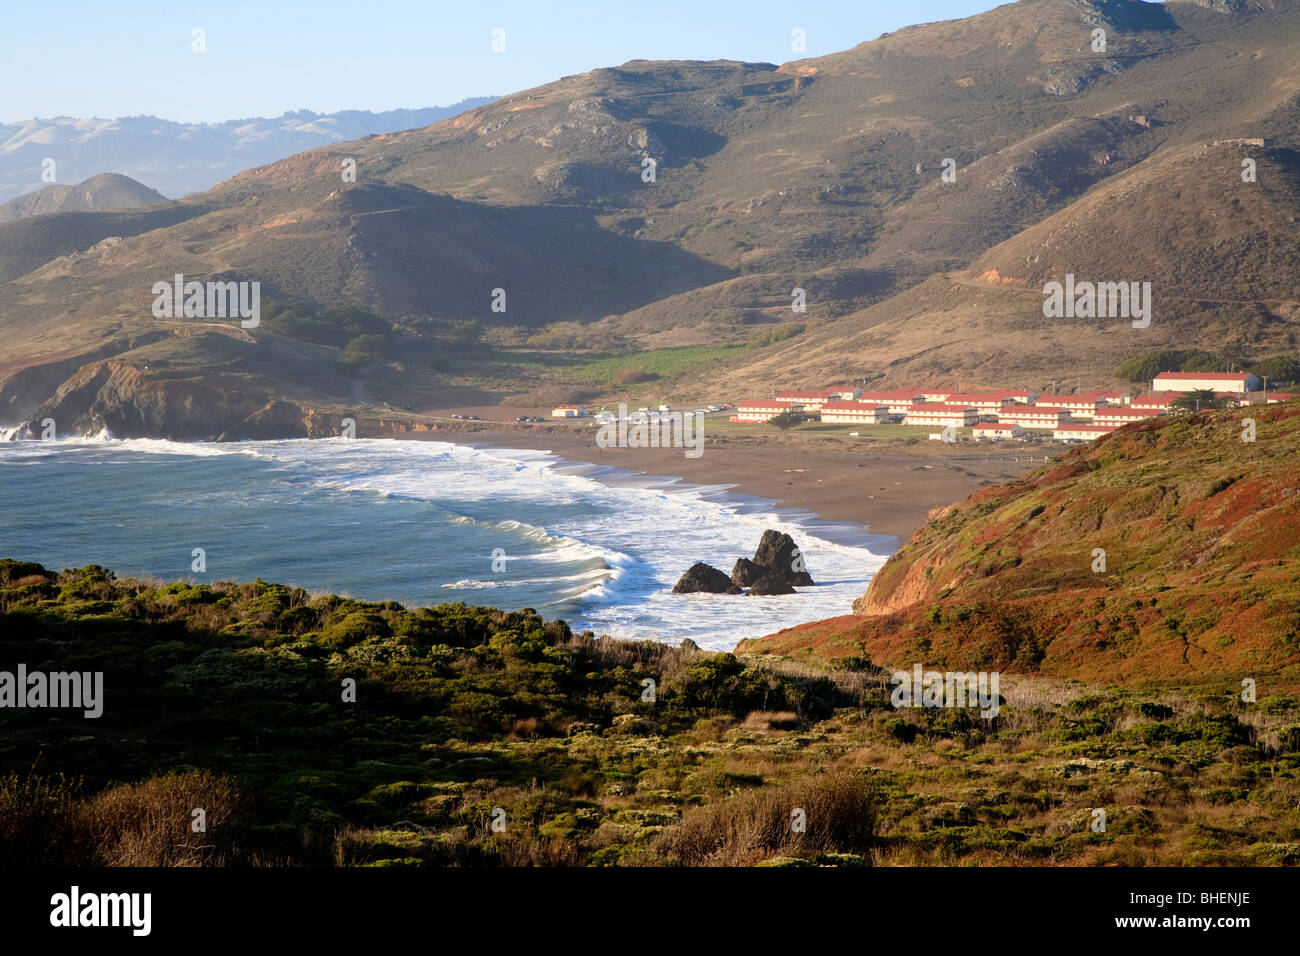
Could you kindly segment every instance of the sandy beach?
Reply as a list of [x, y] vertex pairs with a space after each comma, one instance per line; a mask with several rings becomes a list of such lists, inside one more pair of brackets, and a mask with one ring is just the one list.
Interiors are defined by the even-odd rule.
[[774, 500], [779, 506], [807, 510], [826, 520], [864, 525], [873, 534], [891, 535], [904, 542], [923, 524], [930, 511], [962, 500], [980, 488], [1016, 477], [1043, 464], [1043, 451], [990, 451], [968, 444], [943, 448], [936, 442], [910, 446], [893, 443], [813, 442], [796, 435], [779, 435], [747, 442], [707, 442], [700, 457], [688, 459], [680, 448], [599, 448], [592, 433], [549, 424], [530, 428], [490, 427], [473, 431], [442, 428], [435, 432], [407, 434], [398, 437], [546, 451], [563, 459], [616, 467], [653, 476], [674, 477], [696, 484], [734, 486], [734, 491]]

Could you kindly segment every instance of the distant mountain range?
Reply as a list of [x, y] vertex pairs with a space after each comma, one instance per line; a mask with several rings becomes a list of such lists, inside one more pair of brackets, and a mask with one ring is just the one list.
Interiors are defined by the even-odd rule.
[[306, 149], [364, 136], [425, 126], [492, 101], [492, 97], [476, 97], [445, 107], [374, 112], [352, 110], [323, 115], [306, 110], [288, 112], [277, 118], [238, 119], [215, 124], [178, 123], [151, 116], [138, 116], [113, 119], [38, 118], [0, 125], [0, 203], [50, 184], [42, 179], [43, 161], [53, 158], [56, 184], [71, 184], [108, 171], [127, 175], [173, 199], [207, 189], [243, 170], [273, 162]]
[[[435, 124], [317, 147], [248, 171], [165, 207], [38, 216], [0, 225], [0, 425], [48, 415], [64, 429], [191, 437], [304, 431], [312, 410], [348, 414], [367, 401], [427, 410], [460, 385], [507, 395], [544, 362], [513, 362], [502, 345], [548, 349], [557, 369], [577, 351], [629, 352], [697, 345], [737, 345], [708, 369], [694, 368], [628, 398], [699, 401], [704, 392], [736, 399], [866, 378], [873, 387], [974, 384], [1035, 387], [1076, 376], [1090, 387], [1114, 387], [1119, 364], [1151, 349], [1203, 348], [1238, 362], [1297, 352], [1300, 332], [1300, 1], [1021, 0], [964, 20], [912, 26], [833, 55], [784, 63], [630, 61], [513, 94]], [[266, 320], [247, 330], [225, 319], [153, 317], [150, 288], [181, 273], [198, 280], [260, 281]], [[1097, 283], [1151, 282], [1154, 315], [1143, 328], [1122, 317], [1045, 318], [1043, 284], [1070, 276]], [[496, 356], [463, 347], [477, 323]], [[792, 311], [796, 288], [806, 292], [806, 312]]]

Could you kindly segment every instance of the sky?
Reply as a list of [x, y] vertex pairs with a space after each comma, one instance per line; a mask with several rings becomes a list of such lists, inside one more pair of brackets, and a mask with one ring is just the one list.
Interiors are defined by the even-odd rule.
[[[150, 2], [143, 0], [70, 0], [56, 5], [10, 2], [0, 17], [0, 122], [59, 116], [106, 118], [145, 114], [182, 122], [217, 122], [308, 109], [323, 113], [349, 109], [383, 110], [447, 105], [472, 96], [503, 95], [602, 66], [615, 66], [633, 59], [728, 59], [777, 63], [836, 52], [909, 24], [970, 16], [998, 5], [997, 0], [815, 0], [801, 3], [788, 0], [535, 0], [444, 2], [437, 0], [315, 0], [221, 0], [212, 3]], [[806, 52], [792, 50], [794, 30], [804, 30]], [[493, 52], [493, 30], [503, 30], [504, 52]], [[202, 30], [203, 52], [196, 52], [195, 30]]]

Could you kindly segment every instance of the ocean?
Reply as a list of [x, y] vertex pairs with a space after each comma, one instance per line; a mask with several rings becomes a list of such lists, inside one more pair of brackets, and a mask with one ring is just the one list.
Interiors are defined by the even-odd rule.
[[[676, 643], [688, 637], [707, 649], [731, 649], [739, 639], [848, 611], [897, 542], [855, 525], [835, 524], [718, 486], [701, 486], [558, 459], [542, 452], [424, 441], [325, 439], [230, 443], [182, 443], [154, 440], [69, 439], [0, 443], [0, 497], [6, 516], [0, 531], [0, 557], [37, 561], [54, 569], [100, 563], [122, 575], [200, 582], [264, 579], [366, 600], [421, 605], [460, 601], [509, 609], [529, 607], [575, 628], [622, 638], [648, 638]], [[793, 535], [818, 586], [787, 596], [672, 595], [673, 583], [698, 559], [729, 572], [737, 557], [752, 557], [762, 532], [770, 527]], [[194, 549], [203, 549], [206, 570], [192, 571]]]

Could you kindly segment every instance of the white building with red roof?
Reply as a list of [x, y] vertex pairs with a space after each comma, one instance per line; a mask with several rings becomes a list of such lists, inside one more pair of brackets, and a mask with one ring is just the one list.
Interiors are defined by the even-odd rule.
[[972, 427], [972, 435], [977, 439], [1015, 439], [1023, 437], [1024, 431], [1021, 425], [998, 423], [978, 423]]
[[1054, 429], [1071, 421], [1069, 410], [1063, 407], [1038, 404], [1025, 406], [1006, 406], [999, 412], [998, 420], [1001, 425], [1017, 425], [1027, 429]]
[[866, 403], [860, 402], [829, 402], [821, 407], [821, 422], [826, 423], [849, 424], [882, 424], [890, 422], [891, 413], [887, 405], [874, 403]]
[[1040, 395], [1035, 404], [1043, 406], [1067, 408], [1073, 418], [1091, 419], [1099, 407], [1104, 407], [1109, 404], [1107, 398], [1101, 393], [1087, 393], [1078, 395]]
[[1005, 405], [1014, 404], [1017, 400], [1009, 390], [977, 393], [953, 393], [948, 400], [949, 404], [967, 405], [974, 407], [983, 415], [991, 414], [996, 415]]
[[1169, 392], [1156, 395], [1144, 396], [1135, 398], [1130, 402], [1128, 407], [1135, 409], [1153, 409], [1161, 411], [1167, 411], [1176, 399], [1182, 397], [1183, 393], [1179, 392]]
[[1248, 373], [1160, 372], [1152, 382], [1152, 392], [1207, 390], [1218, 392], [1223, 391], [1241, 394], [1259, 389], [1261, 384], [1257, 377]]
[[1092, 441], [1119, 428], [1118, 424], [1101, 425], [1097, 424], [1066, 424], [1053, 430], [1053, 439], [1060, 441]]
[[771, 399], [763, 400], [749, 400], [738, 404], [735, 415], [731, 417], [730, 421], [740, 423], [765, 423], [775, 416], [784, 412], [797, 412], [803, 410], [802, 404], [796, 402]]
[[863, 391], [857, 397], [857, 401], [865, 403], [882, 404], [887, 405], [893, 414], [905, 414], [911, 406], [926, 402], [924, 394], [913, 390], [900, 389], [889, 391]]
[[845, 387], [834, 387], [817, 390], [788, 390], [779, 392], [776, 396], [776, 400], [794, 402], [801, 404], [806, 411], [816, 411], [829, 401], [850, 401], [857, 398], [861, 390], [852, 386]]
[[923, 403], [913, 405], [905, 411], [904, 425], [917, 425], [946, 427], [950, 426], [959, 427], [974, 426], [979, 420], [979, 411], [972, 406], [942, 403]]
[[1094, 424], [1116, 426], [1141, 421], [1145, 421], [1166, 414], [1165, 410], [1152, 408], [1136, 408], [1132, 406], [1126, 408], [1111, 408], [1099, 409], [1093, 419]]

